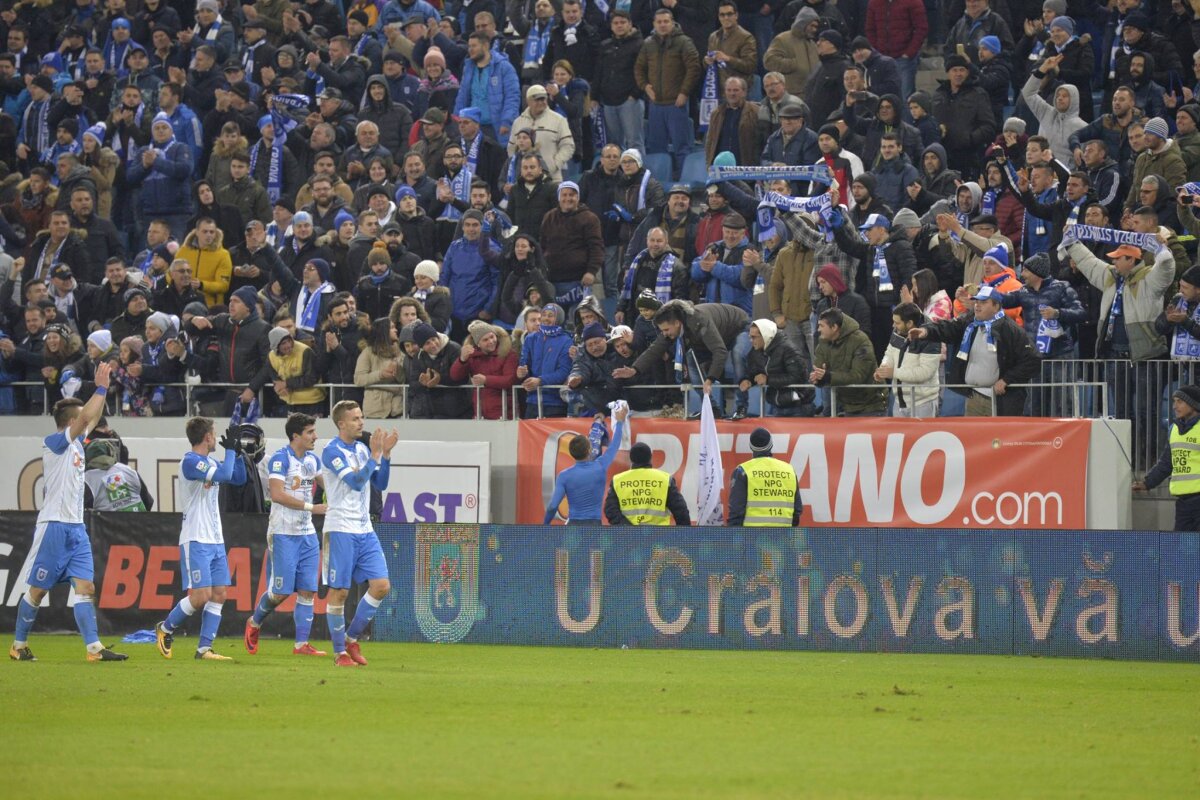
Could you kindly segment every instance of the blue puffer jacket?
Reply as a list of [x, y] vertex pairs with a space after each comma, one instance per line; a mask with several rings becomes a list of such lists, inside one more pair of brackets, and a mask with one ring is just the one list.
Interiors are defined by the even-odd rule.
[[1027, 336], [1036, 349], [1039, 324], [1042, 318], [1039, 306], [1055, 308], [1059, 311], [1058, 321], [1062, 331], [1061, 335], [1050, 340], [1050, 351], [1041, 357], [1049, 359], [1073, 358], [1075, 339], [1075, 326], [1086, 321], [1087, 315], [1073, 287], [1064, 281], [1045, 279], [1039, 291], [1030, 286], [1005, 294], [1001, 304], [1005, 308], [1021, 307], [1023, 324]]
[[[523, 342], [520, 365], [529, 367], [529, 377], [540, 378], [543, 386], [556, 386], [565, 384], [572, 366], [570, 351], [573, 341], [573, 337], [559, 326], [552, 326], [552, 333], [548, 335], [544, 328], [527, 335]], [[551, 407], [562, 408], [565, 404], [558, 389], [539, 388], [535, 393], [540, 395], [543, 408]], [[528, 401], [531, 414], [536, 415], [537, 401], [535, 394], [530, 394]]]
[[742, 242], [732, 249], [727, 248], [722, 241], [716, 243], [718, 261], [711, 272], [706, 272], [699, 266], [703, 256], [693, 259], [690, 276], [695, 284], [703, 286], [704, 294], [704, 302], [729, 304], [739, 307], [748, 314], [752, 313], [753, 294], [752, 287], [748, 290], [743, 283], [743, 274], [746, 270], [742, 262], [743, 255], [749, 244], [748, 239], [743, 238]]
[[450, 289], [453, 317], [460, 320], [472, 320], [483, 310], [492, 308], [496, 300], [498, 289], [498, 270], [494, 265], [501, 252], [499, 248], [489, 236], [481, 236], [475, 243], [464, 238], [457, 238], [448, 248], [438, 283]]
[[[487, 69], [490, 70], [488, 93], [489, 118], [501, 145], [508, 145], [508, 132], [501, 133], [501, 128], [510, 129], [520, 110], [521, 89], [516, 70], [506, 58], [497, 58], [494, 54]], [[479, 78], [481, 71], [473, 61], [468, 60], [464, 63], [459, 92], [456, 99], [454, 113], [458, 114], [466, 107], [472, 105], [472, 86], [474, 81]]]
[[[140, 149], [128, 166], [126, 175], [129, 185], [141, 186], [140, 202], [142, 211], [150, 218], [156, 215], [192, 214], [191, 179], [193, 168], [191, 148], [176, 139], [163, 148], [158, 147], [153, 143]], [[153, 149], [160, 153], [149, 169], [143, 166], [142, 153]]]

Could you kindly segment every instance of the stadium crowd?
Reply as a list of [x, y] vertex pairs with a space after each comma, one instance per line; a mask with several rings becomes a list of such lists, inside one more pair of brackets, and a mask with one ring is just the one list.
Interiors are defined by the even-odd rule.
[[[1020, 385], [1074, 379], [1054, 361], [1200, 361], [1200, 267], [1194, 267], [1200, 172], [1200, 30], [1185, 2], [953, 0], [507, 0], [303, 0], [0, 0], [0, 275], [0, 412], [44, 413], [64, 395], [87, 400], [98, 363], [115, 366], [108, 411], [128, 415], [327, 413], [334, 399], [359, 400], [367, 417], [440, 418], [593, 415], [624, 398], [636, 414], [693, 415], [676, 384], [725, 386], [711, 394], [720, 415], [1047, 414], [1063, 410]], [[1158, 387], [1125, 380], [1115, 399], [1119, 414], [1178, 376], [1165, 371]], [[826, 169], [764, 182], [742, 168], [777, 165]], [[1083, 240], [1071, 225], [1148, 236]], [[711, 165], [734, 177], [706, 180]]]

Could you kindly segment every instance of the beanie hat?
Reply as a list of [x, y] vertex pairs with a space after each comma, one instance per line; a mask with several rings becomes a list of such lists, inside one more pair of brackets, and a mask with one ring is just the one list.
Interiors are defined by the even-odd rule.
[[424, 67], [428, 67], [432, 63], [440, 64], [444, 69], [446, 66], [446, 60], [444, 55], [440, 48], [434, 47], [430, 47], [426, 53], [423, 60]]
[[428, 278], [436, 283], [439, 279], [440, 275], [440, 268], [436, 262], [428, 259], [419, 262], [414, 269], [414, 277], [420, 276]]
[[652, 451], [648, 444], [644, 442], [639, 442], [632, 445], [629, 452], [629, 457], [631, 466], [638, 467], [647, 467], [651, 465], [652, 461]]
[[430, 324], [423, 322], [419, 322], [413, 330], [413, 341], [417, 346], [422, 347], [428, 340], [437, 336], [437, 332]]
[[921, 226], [920, 220], [917, 214], [911, 208], [903, 208], [895, 213], [892, 222], [893, 227], [905, 228]]
[[1026, 121], [1017, 117], [1009, 117], [1004, 121], [1003, 128], [1003, 132], [1012, 132], [1019, 136], [1025, 133], [1026, 127]]
[[1161, 117], [1153, 117], [1144, 124], [1144, 130], [1146, 134], [1151, 134], [1164, 141], [1169, 138], [1169, 132], [1167, 124]]
[[838, 294], [844, 293], [847, 289], [847, 285], [841, 272], [836, 265], [831, 263], [823, 266], [817, 272], [816, 277], [820, 278], [830, 285]]
[[312, 258], [307, 263], [313, 265], [321, 278], [322, 282], [329, 282], [331, 271], [331, 266], [329, 262], [322, 258]]
[[736, 158], [730, 151], [722, 151], [717, 153], [713, 160], [713, 166], [724, 167], [730, 167], [737, 166]]
[[120, 345], [121, 349], [127, 347], [136, 354], [139, 358], [141, 357], [144, 341], [140, 336], [127, 336], [121, 340]]
[[991, 260], [995, 261], [1005, 268], [1009, 267], [1009, 256], [1007, 248], [1003, 245], [997, 245], [987, 250], [983, 257], [983, 260]]
[[154, 312], [147, 320], [147, 325], [153, 326], [164, 334], [170, 332], [172, 325], [172, 317], [162, 312]]
[[291, 338], [292, 334], [286, 329], [282, 327], [273, 327], [268, 334], [268, 339], [270, 350], [275, 353], [284, 339]]
[[252, 286], [244, 286], [233, 292], [232, 296], [237, 298], [251, 310], [256, 310], [258, 306], [258, 294]]
[[1042, 11], [1052, 11], [1056, 16], [1060, 16], [1066, 13], [1067, 7], [1067, 0], [1045, 0], [1042, 6]]
[[[208, 314], [209, 310], [205, 303], [200, 301], [194, 301], [187, 304], [183, 309], [183, 314], [189, 314], [193, 316], [204, 316]], [[232, 294], [244, 302], [244, 297], [241, 293], [248, 289], [251, 296], [252, 308], [257, 308], [256, 295], [252, 287], [247, 286], [241, 288]]]
[[1191, 266], [1180, 277], [1180, 281], [1186, 282], [1195, 287], [1200, 287], [1200, 266]]
[[97, 330], [88, 336], [87, 343], [93, 345], [99, 349], [102, 354], [108, 353], [112, 348], [112, 336], [109, 330]]
[[38, 73], [31, 81], [31, 86], [35, 86], [41, 89], [48, 94], [52, 94], [54, 90], [54, 85], [52, 80], [47, 76]]
[[139, 296], [149, 302], [150, 298], [150, 293], [144, 288], [140, 286], [134, 286], [124, 292], [123, 297], [123, 302], [127, 305], [130, 301]]
[[1200, 411], [1200, 386], [1191, 385], [1189, 386], [1182, 386], [1172, 394], [1172, 399], [1179, 399], [1186, 403], [1195, 410]]
[[462, 214], [462, 220], [474, 220], [479, 222], [482, 224], [484, 220], [483, 214], [477, 209], [472, 208]]
[[557, 192], [557, 196], [560, 200], [564, 190], [573, 190], [578, 194], [580, 191], [579, 185], [572, 181], [564, 181], [559, 184]]
[[818, 130], [818, 136], [823, 135], [827, 135], [834, 139], [834, 141], [840, 144], [840, 130], [833, 124], [825, 124]]
[[598, 322], [592, 322], [584, 327], [582, 333], [582, 339], [585, 341], [595, 338], [600, 338], [607, 339], [607, 333], [603, 325]]
[[297, 211], [292, 218], [293, 225], [306, 224], [313, 224], [313, 219], [310, 213], [306, 211]]
[[640, 168], [644, 165], [644, 161], [641, 152], [634, 148], [630, 148], [621, 153], [620, 160], [623, 160], [629, 158], [635, 161]]
[[417, 325], [422, 323], [415, 321], [407, 324], [401, 328], [398, 334], [398, 339], [400, 343], [409, 342], [414, 342], [414, 332]]
[[1124, 26], [1134, 28], [1140, 31], [1145, 32], [1152, 30], [1152, 24], [1148, 15], [1140, 11], [1132, 11], [1126, 18]]
[[818, 40], [825, 40], [833, 44], [838, 51], [844, 50], [844, 39], [840, 33], [833, 29], [827, 29], [822, 31], [818, 35]]
[[404, 184], [399, 187], [396, 192], [395, 197], [396, 202], [398, 203], [403, 199], [410, 196], [416, 199], [417, 195], [415, 191], [411, 186]]
[[104, 122], [99, 122], [84, 130], [83, 137], [91, 137], [95, 139], [98, 145], [103, 145], [106, 134], [106, 126]]
[[944, 59], [944, 69], [947, 73], [953, 68], [960, 67], [970, 69], [971, 63], [965, 56], [955, 53]]
[[335, 216], [333, 221], [334, 225], [333, 226], [335, 231], [340, 230], [341, 226], [347, 222], [354, 223], [355, 219], [353, 215], [344, 208], [341, 208]]
[[470, 322], [467, 329], [469, 337], [473, 344], [478, 345], [487, 334], [495, 332], [493, 326], [482, 320], [475, 320]]
[[643, 290], [636, 299], [635, 304], [636, 308], [641, 309], [648, 309], [656, 311], [663, 306], [663, 302], [658, 299], [653, 290], [648, 288]]
[[986, 49], [994, 55], [999, 55], [1002, 50], [1002, 46], [998, 37], [993, 35], [981, 37], [979, 42], [979, 46]]
[[862, 35], [858, 35], [851, 41], [850, 50], [852, 52], [859, 50], [874, 50], [867, 37]]
[[370, 27], [370, 22], [369, 17], [365, 11], [361, 9], [358, 9], [347, 14], [347, 20], [354, 20], [365, 27]]
[[74, 138], [78, 137], [78, 132], [79, 124], [77, 119], [68, 117], [59, 121], [56, 127], [70, 133], [73, 139]]
[[1050, 29], [1059, 28], [1067, 32], [1069, 36], [1073, 36], [1075, 31], [1075, 23], [1070, 17], [1064, 16], [1058, 16], [1053, 19], [1050, 25]]
[[1177, 112], [1183, 112], [1193, 119], [1193, 124], [1200, 125], [1200, 105], [1194, 102], [1190, 102], [1179, 107]]
[[852, 185], [856, 183], [860, 185], [873, 195], [876, 188], [876, 178], [872, 173], [864, 172], [853, 178]]
[[1045, 253], [1038, 253], [1023, 261], [1023, 270], [1034, 274], [1043, 279], [1049, 278], [1051, 266], [1049, 256]]
[[773, 442], [770, 432], [764, 428], [758, 427], [750, 434], [750, 445], [752, 454], [759, 456], [770, 453], [772, 449]]

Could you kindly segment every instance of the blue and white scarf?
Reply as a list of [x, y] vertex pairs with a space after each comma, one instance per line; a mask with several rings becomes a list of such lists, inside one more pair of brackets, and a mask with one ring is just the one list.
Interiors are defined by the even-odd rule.
[[875, 251], [873, 267], [873, 276], [878, 282], [878, 291], [883, 292], [890, 292], [894, 289], [886, 261], [885, 252], [890, 243], [883, 243], [885, 244], [875, 246]]
[[193, 30], [194, 36], [202, 39], [208, 42], [215, 43], [218, 39], [221, 28], [224, 22], [223, 18], [219, 12], [213, 23], [202, 32], [199, 24], [194, 25]]
[[1115, 293], [1109, 312], [1106, 323], [1106, 340], [1111, 340], [1113, 334], [1113, 330], [1117, 322], [1118, 318], [1123, 317], [1123, 293], [1125, 282], [1125, 278], [1117, 274], [1116, 278]]
[[306, 286], [302, 286], [297, 297], [297, 328], [308, 331], [315, 331], [320, 321], [319, 314], [321, 307], [321, 296], [326, 293], [332, 293], [336, 291], [335, 287], [328, 282], [324, 282], [315, 290], [309, 290]]
[[999, 194], [998, 190], [990, 187], [983, 192], [981, 199], [981, 214], [988, 215], [995, 215], [996, 202]]
[[252, 45], [246, 46], [243, 50], [241, 60], [243, 70], [248, 78], [253, 79], [256, 66], [256, 52], [258, 48], [266, 42], [265, 37]]
[[548, 46], [549, 37], [554, 24], [554, 17], [550, 17], [544, 28], [540, 29], [535, 21], [526, 37], [523, 58], [523, 67], [528, 70], [540, 66]]
[[993, 336], [992, 327], [994, 323], [1004, 318], [1004, 313], [1001, 309], [993, 318], [986, 320], [980, 320], [976, 319], [969, 323], [963, 337], [957, 356], [961, 360], [967, 361], [976, 330], [981, 327], [985, 329], [987, 347], [991, 351], [995, 351], [995, 342]]
[[603, 418], [594, 421], [589, 432], [588, 437], [591, 449], [591, 457], [594, 459], [599, 457], [610, 440], [609, 434]]
[[[725, 62], [713, 61], [706, 67], [699, 108], [699, 127], [701, 133], [705, 133], [708, 129], [711, 117], [718, 107], [719, 103], [718, 76], [718, 69], [726, 66]], [[707, 52], [707, 58], [713, 58], [716, 52], [711, 50]]]
[[1080, 212], [1086, 202], [1086, 196], [1074, 203], [1073, 203], [1066, 219], [1065, 224], [1067, 226], [1073, 226], [1077, 224]]
[[762, 198], [762, 204], [768, 205], [781, 211], [797, 213], [804, 212], [816, 214], [820, 221], [820, 228], [824, 232], [827, 243], [833, 240], [833, 210], [830, 196], [825, 193], [809, 198], [790, 197], [771, 191], [767, 191]]
[[[1049, 355], [1054, 340], [1064, 334], [1058, 318], [1047, 319], [1039, 319], [1035, 342], [1036, 350], [1043, 355]], [[1039, 312], [1047, 306], [1038, 305]]]
[[[1172, 339], [1171, 356], [1172, 360], [1200, 360], [1200, 340], [1190, 335], [1182, 324], [1176, 324]], [[1200, 325], [1200, 302], [1190, 314], [1192, 321]], [[1186, 299], [1179, 297], [1175, 307], [1186, 314], [1188, 312]]]
[[[274, 96], [270, 112], [274, 137], [271, 147], [270, 162], [268, 168], [267, 192], [269, 200], [273, 205], [281, 197], [282, 191], [284, 153], [283, 149], [287, 139], [287, 134], [299, 124], [297, 120], [279, 110], [278, 105], [294, 109], [307, 109], [311, 103], [311, 99], [305, 95], [279, 94]], [[251, 154], [250, 170], [253, 174], [260, 148], [256, 147]]]
[[594, 149], [598, 152], [608, 143], [607, 131], [605, 117], [603, 110], [603, 106], [599, 103], [593, 103], [590, 113], [591, 119]]
[[[118, 132], [113, 139], [112, 146], [115, 153], [119, 156], [123, 156], [127, 165], [135, 160], [137, 149], [132, 133], [122, 138]], [[140, 129], [146, 108], [145, 103], [140, 103], [135, 112], [131, 130]]]
[[813, 181], [830, 186], [834, 177], [826, 164], [821, 164], [809, 166], [709, 166], [707, 177], [708, 183], [737, 180], [750, 181], [770, 181], [779, 179], [793, 181]]
[[248, 403], [236, 402], [231, 418], [231, 425], [252, 424], [257, 422], [261, 414], [260, 405], [257, 396]]
[[[672, 276], [676, 261], [674, 253], [668, 252], [660, 262], [656, 277], [654, 293], [659, 302], [665, 303], [672, 299]], [[620, 296], [622, 300], [632, 299], [632, 293], [634, 277], [644, 258], [648, 256], [648, 250], [643, 249], [634, 259], [630, 268], [626, 273], [624, 284]]]
[[637, 205], [635, 211], [642, 211], [646, 206], [646, 196], [651, 175], [649, 169], [643, 168], [643, 174], [640, 183], [638, 194]]
[[1123, 30], [1128, 14], [1121, 15], [1118, 11], [1110, 55], [1110, 66], [1108, 74], [1108, 79], [1116, 79], [1116, 68], [1118, 52], [1124, 47], [1123, 38]]
[[680, 334], [675, 341], [673, 368], [674, 372], [675, 382], [681, 384], [685, 382], [687, 373], [685, 362], [685, 352], [683, 342], [682, 330]]
[[50, 136], [48, 121], [48, 114], [52, 100], [48, 98], [43, 101], [31, 103], [26, 109], [22, 123], [22, 131], [27, 134], [30, 117], [35, 117], [37, 127], [34, 133], [33, 142], [25, 142], [36, 154], [32, 160], [40, 157], [49, 148]]
[[132, 39], [120, 44], [110, 37], [104, 48], [103, 56], [104, 55], [107, 71], [115, 75], [120, 76], [128, 72], [124, 66], [125, 58], [133, 44]]
[[[459, 172], [449, 183], [452, 192], [456, 200], [469, 203], [472, 174], [470, 169], [464, 166]], [[437, 219], [455, 221], [461, 219], [462, 214], [455, 205], [453, 201], [448, 201]]]
[[471, 175], [477, 174], [478, 170], [478, 159], [483, 137], [482, 129], [480, 130], [468, 148], [466, 141], [462, 141], [462, 146], [466, 155], [466, 166]]
[[1124, 244], [1131, 244], [1144, 250], [1157, 253], [1161, 246], [1156, 234], [1127, 231], [1088, 225], [1075, 224], [1064, 226], [1064, 239], [1071, 241], [1090, 241], [1100, 243], [1117, 245]]

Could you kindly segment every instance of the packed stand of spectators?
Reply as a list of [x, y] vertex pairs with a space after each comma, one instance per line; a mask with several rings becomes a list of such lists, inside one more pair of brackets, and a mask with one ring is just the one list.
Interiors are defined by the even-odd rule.
[[[1136, 363], [1200, 361], [1200, 268], [1195, 266], [1200, 166], [1200, 26], [1189, 3], [870, 0], [591, 2], [584, 0], [17, 0], [0, 0], [0, 405], [0, 413], [42, 413], [61, 396], [88, 397], [98, 363], [116, 364], [110, 412], [134, 416], [201, 412], [250, 418], [299, 411], [322, 416], [336, 399], [358, 399], [370, 417], [446, 418], [597, 415], [624, 399], [636, 414], [697, 415], [706, 395], [722, 416], [1057, 414], [1072, 410], [1028, 384], [1076, 380], [1068, 361], [1110, 358], [1130, 365], [1115, 395], [1118, 415], [1151, 408], [1163, 387], [1137, 388]], [[1145, 235], [1104, 244], [1076, 233], [1075, 224]], [[806, 168], [775, 181], [739, 169], [774, 166]], [[707, 182], [713, 164], [735, 177]]]

